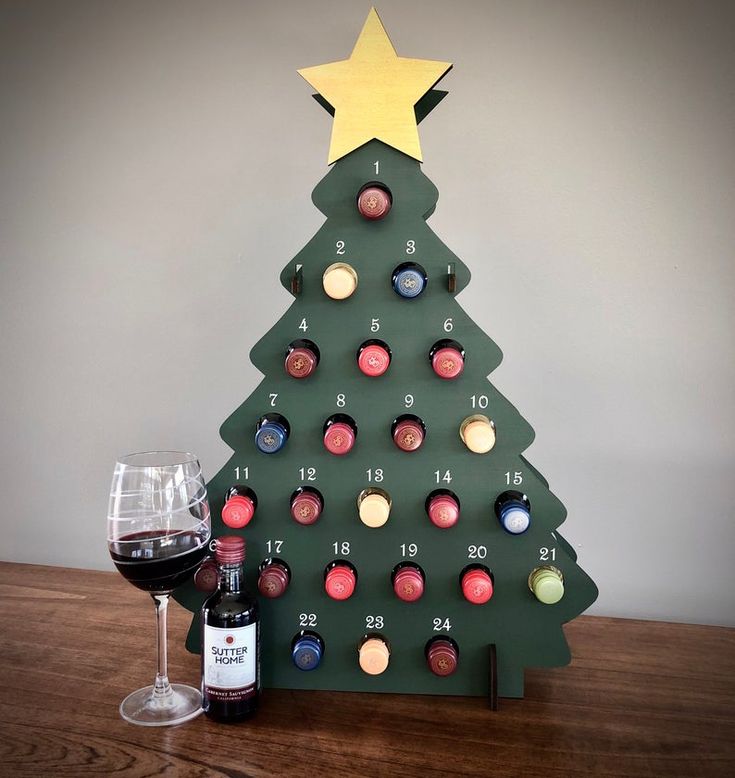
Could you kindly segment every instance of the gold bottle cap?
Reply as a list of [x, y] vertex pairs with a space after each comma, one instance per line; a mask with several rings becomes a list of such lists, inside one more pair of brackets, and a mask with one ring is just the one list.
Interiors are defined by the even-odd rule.
[[327, 267], [323, 275], [323, 287], [326, 294], [331, 298], [337, 300], [342, 300], [351, 296], [356, 290], [358, 283], [358, 277], [356, 271], [349, 264], [338, 262]]
[[390, 651], [385, 642], [381, 638], [375, 637], [366, 639], [359, 648], [359, 665], [364, 672], [371, 675], [378, 675], [384, 672], [387, 668], [389, 663]]
[[388, 521], [391, 508], [391, 499], [387, 492], [380, 489], [370, 488], [362, 491], [359, 495], [357, 501], [359, 516], [361, 521], [367, 526], [373, 528], [381, 527]]
[[463, 442], [470, 451], [481, 454], [489, 452], [494, 446], [496, 442], [496, 432], [494, 422], [484, 415], [479, 414], [475, 414], [464, 419], [460, 426], [459, 434]]

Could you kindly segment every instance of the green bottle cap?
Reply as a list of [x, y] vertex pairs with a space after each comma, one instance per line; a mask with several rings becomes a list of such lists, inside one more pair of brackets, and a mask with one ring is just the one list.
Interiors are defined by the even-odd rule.
[[550, 605], [558, 602], [562, 599], [564, 592], [563, 576], [559, 570], [550, 566], [545, 566], [536, 569], [532, 572], [529, 578], [530, 587], [533, 593], [541, 603]]

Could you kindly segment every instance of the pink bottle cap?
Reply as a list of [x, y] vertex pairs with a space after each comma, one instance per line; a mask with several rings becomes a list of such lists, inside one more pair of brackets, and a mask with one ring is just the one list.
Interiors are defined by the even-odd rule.
[[462, 373], [464, 365], [464, 360], [461, 353], [456, 348], [446, 347], [438, 350], [432, 357], [432, 367], [436, 375], [444, 379], [454, 379]]
[[464, 597], [471, 603], [476, 604], [483, 604], [490, 600], [493, 594], [493, 584], [491, 578], [485, 571], [478, 569], [472, 569], [465, 573], [462, 579], [461, 586]]
[[428, 514], [431, 521], [434, 525], [440, 528], [450, 528], [456, 524], [459, 518], [460, 511], [456, 501], [450, 495], [437, 495], [431, 499], [428, 508]]
[[243, 537], [227, 535], [229, 536], [221, 536], [215, 540], [215, 558], [218, 563], [222, 565], [231, 565], [241, 563], [245, 558], [245, 541]]
[[381, 346], [376, 344], [371, 344], [363, 348], [360, 352], [358, 358], [358, 366], [362, 373], [371, 377], [376, 377], [385, 373], [390, 365], [390, 356], [387, 350]]
[[287, 373], [291, 376], [298, 379], [305, 378], [312, 374], [316, 368], [317, 364], [317, 360], [315, 354], [309, 349], [301, 347], [302, 348], [296, 348], [289, 352], [285, 361], [285, 368]]
[[337, 565], [329, 570], [325, 578], [325, 590], [329, 597], [336, 600], [347, 600], [354, 592], [356, 584], [356, 579], [353, 570], [345, 565]]
[[217, 565], [213, 559], [206, 559], [196, 571], [194, 575], [194, 584], [196, 589], [202, 592], [211, 593], [217, 589], [218, 577]]
[[288, 587], [289, 583], [289, 576], [285, 569], [278, 563], [274, 563], [266, 566], [260, 573], [258, 580], [258, 590], [262, 596], [273, 599], [282, 596]]
[[296, 496], [291, 504], [291, 515], [296, 522], [303, 525], [311, 525], [317, 521], [322, 511], [322, 506], [320, 501], [316, 495], [305, 492]]
[[456, 670], [458, 663], [458, 655], [454, 646], [447, 640], [439, 640], [433, 641], [427, 653], [427, 660], [430, 670], [437, 676], [446, 676], [450, 675]]
[[383, 218], [390, 211], [391, 205], [391, 200], [387, 191], [380, 187], [376, 186], [372, 186], [364, 189], [359, 195], [357, 205], [359, 213], [364, 217], [371, 220], [377, 220]]
[[393, 589], [400, 600], [407, 602], [412, 602], [420, 599], [424, 591], [424, 581], [422, 575], [416, 568], [408, 567], [403, 567], [395, 574], [393, 582]]
[[242, 495], [234, 495], [227, 500], [222, 509], [222, 520], [225, 525], [231, 528], [241, 528], [247, 525], [252, 520], [255, 510], [253, 502], [249, 497]]
[[355, 441], [355, 434], [350, 425], [344, 422], [335, 422], [329, 426], [324, 434], [324, 442], [325, 446], [329, 452], [335, 455], [342, 455], [346, 454], [353, 448]]
[[398, 448], [408, 452], [417, 450], [422, 445], [424, 438], [424, 431], [419, 423], [409, 419], [399, 422], [394, 429], [393, 436], [394, 441]]

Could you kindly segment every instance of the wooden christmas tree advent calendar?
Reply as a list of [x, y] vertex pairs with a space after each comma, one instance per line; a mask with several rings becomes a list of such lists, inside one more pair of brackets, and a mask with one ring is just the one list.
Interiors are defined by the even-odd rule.
[[[535, 437], [532, 428], [486, 378], [501, 362], [500, 348], [476, 326], [455, 299], [471, 278], [466, 266], [426, 226], [439, 194], [422, 172], [417, 125], [447, 93], [433, 89], [452, 64], [398, 57], [373, 9], [349, 59], [299, 71], [318, 92], [316, 99], [334, 116], [329, 161], [334, 166], [313, 192], [313, 202], [327, 218], [317, 233], [281, 274], [281, 282], [295, 297], [291, 307], [251, 351], [252, 362], [265, 376], [259, 386], [222, 425], [221, 437], [234, 455], [208, 484], [214, 535], [241, 534], [246, 538], [248, 583], [261, 593], [262, 676], [265, 687], [463, 695], [522, 696], [524, 667], [565, 665], [571, 657], [561, 627], [593, 603], [598, 591], [557, 529], [567, 514], [541, 474], [521, 455]], [[192, 583], [176, 592], [176, 598], [195, 613], [187, 644], [193, 652], [200, 648], [198, 611], [206, 595]], [[196, 580], [201, 589], [211, 578], [204, 567]]]

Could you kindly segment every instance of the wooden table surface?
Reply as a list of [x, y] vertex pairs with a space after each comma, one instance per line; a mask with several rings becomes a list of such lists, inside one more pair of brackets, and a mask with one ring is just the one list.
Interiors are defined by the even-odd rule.
[[[0, 699], [0, 776], [270, 776], [420, 776], [469, 775], [568, 778], [576, 776], [735, 776], [735, 633], [733, 629], [583, 616], [565, 628], [574, 658], [567, 668], [527, 671], [525, 700], [501, 700], [499, 712], [492, 713], [481, 698], [438, 697], [266, 690], [258, 716], [244, 725], [217, 725], [202, 716], [177, 728], [145, 728], [127, 724], [118, 716], [118, 703], [127, 693], [152, 681], [154, 658], [154, 615], [151, 600], [116, 574], [0, 562], [0, 652], [2, 684]], [[169, 611], [169, 669], [172, 680], [198, 684], [198, 659], [182, 648], [191, 615], [172, 601]]]

